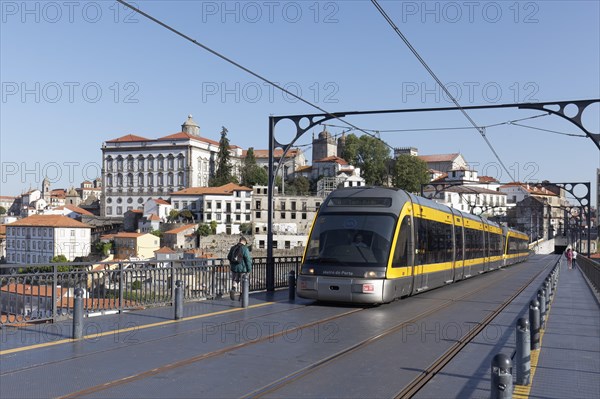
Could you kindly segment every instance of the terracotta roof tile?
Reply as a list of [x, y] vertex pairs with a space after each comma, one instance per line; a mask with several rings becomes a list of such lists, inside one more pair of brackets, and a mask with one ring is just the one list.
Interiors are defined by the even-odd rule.
[[341, 165], [348, 165], [347, 161], [339, 157], [335, 156], [331, 156], [318, 160], [312, 162], [315, 163], [328, 163], [333, 162], [337, 163]]
[[72, 205], [65, 205], [64, 208], [65, 208], [81, 215], [93, 216], [93, 213], [90, 212], [82, 208]]
[[[268, 158], [269, 156], [269, 150], [259, 150], [253, 149], [254, 157], [259, 159]], [[288, 152], [286, 156], [288, 158], [292, 158], [298, 156], [300, 152], [300, 150], [296, 148], [291, 148]], [[280, 158], [283, 154], [283, 149], [278, 148], [274, 150], [274, 158]], [[247, 156], [247, 150], [243, 150], [242, 158]]]
[[107, 141], [107, 143], [126, 142], [135, 142], [146, 141], [150, 141], [149, 139], [139, 136], [131, 134]]
[[180, 132], [173, 134], [159, 138], [157, 141], [161, 141], [182, 140], [194, 140], [204, 142], [218, 146], [219, 142], [202, 137], [198, 136], [195, 136], [185, 132]]
[[179, 227], [165, 232], [164, 234], [177, 234], [186, 230], [193, 228], [195, 229], [197, 226], [194, 224], [189, 224], [187, 225], [181, 226]]
[[418, 155], [418, 159], [419, 158], [426, 162], [446, 162], [455, 160], [460, 154], [458, 153], [454, 153], [452, 154], [445, 154], [423, 155]]
[[17, 221], [10, 224], [10, 226], [37, 227], [59, 227], [82, 228], [91, 228], [91, 226], [80, 222], [68, 217], [61, 215], [33, 215]]
[[153, 252], [156, 254], [172, 254], [177, 252], [172, 249], [168, 247], [164, 246], [157, 250]]
[[215, 195], [231, 195], [235, 191], [252, 191], [252, 189], [232, 183], [227, 184], [222, 186], [216, 187], [192, 187], [172, 193], [171, 196], [186, 195], [206, 195], [210, 194]]

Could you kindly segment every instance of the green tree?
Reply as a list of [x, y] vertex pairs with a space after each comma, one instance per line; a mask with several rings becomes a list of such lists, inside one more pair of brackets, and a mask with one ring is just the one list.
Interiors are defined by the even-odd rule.
[[53, 257], [50, 262], [53, 263], [67, 263], [68, 261], [68, 260], [65, 255], [60, 254]]
[[421, 184], [425, 184], [429, 182], [429, 174], [426, 162], [415, 156], [403, 154], [403, 155], [398, 156], [394, 163], [394, 168], [392, 176], [392, 181], [394, 186], [413, 193], [420, 193], [421, 188]]
[[287, 181], [285, 186], [286, 194], [291, 195], [309, 195], [311, 187], [310, 181], [308, 178], [301, 176], [294, 178]]
[[167, 218], [168, 221], [172, 222], [176, 221], [179, 217], [180, 215], [178, 211], [174, 209], [172, 210], [171, 210]]
[[149, 233], [156, 236], [157, 237], [162, 238], [163, 236], [163, 232], [159, 230], [153, 230]]
[[221, 137], [219, 144], [219, 148], [217, 156], [217, 163], [215, 175], [209, 180], [209, 186], [216, 187], [237, 181], [237, 179], [232, 176], [232, 167], [230, 161], [229, 147], [230, 147], [229, 141], [227, 137], [227, 129], [222, 126]]
[[240, 224], [240, 233], [244, 235], [250, 235], [252, 232], [252, 224], [250, 223], [244, 223]]
[[1, 206], [0, 207], [0, 215], [3, 215], [7, 213], [7, 211], [5, 207]]
[[203, 237], [209, 236], [212, 232], [211, 226], [207, 224], [201, 224], [196, 231], [196, 234]]
[[179, 213], [180, 217], [184, 218], [187, 221], [192, 221], [194, 220], [194, 216], [192, 212], [186, 208]]
[[344, 153], [344, 159], [352, 165], [360, 168], [367, 185], [383, 185], [387, 183], [388, 171], [388, 164], [390, 160], [390, 153], [389, 148], [381, 139], [367, 135], [358, 136], [351, 134], [346, 137], [346, 141]]
[[216, 234], [217, 230], [217, 222], [214, 220], [210, 222], [211, 233], [214, 234], [212, 235]]
[[257, 164], [256, 161], [253, 147], [250, 147], [247, 152], [246, 158], [244, 160], [243, 170], [241, 174], [242, 178], [241, 184], [247, 187], [252, 187], [256, 185], [268, 185], [268, 175], [265, 169]]

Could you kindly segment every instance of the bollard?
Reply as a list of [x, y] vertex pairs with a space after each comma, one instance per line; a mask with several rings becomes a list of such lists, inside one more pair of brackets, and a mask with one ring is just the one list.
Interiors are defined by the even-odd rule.
[[247, 308], [249, 304], [249, 280], [248, 275], [249, 274], [245, 273], [242, 276], [242, 289], [241, 298], [242, 306], [243, 308]]
[[183, 318], [183, 294], [182, 283], [181, 279], [176, 281], [175, 296], [174, 304], [175, 312], [174, 319], [177, 320]]
[[531, 347], [530, 336], [529, 321], [525, 318], [519, 318], [516, 327], [516, 385], [529, 385], [530, 381], [530, 369], [531, 365], [530, 358], [530, 353]]
[[540, 329], [541, 321], [540, 317], [539, 302], [534, 299], [530, 301], [529, 310], [530, 337], [530, 349], [532, 350], [540, 348]]
[[80, 288], [76, 288], [74, 292], [75, 296], [74, 300], [73, 317], [73, 324], [72, 339], [81, 339], [83, 334], [83, 290]]
[[546, 292], [546, 308], [548, 308], [551, 301], [552, 294], [551, 287], [551, 286], [548, 280], [546, 280], [544, 284], [544, 288]]
[[491, 399], [508, 399], [512, 398], [513, 389], [512, 372], [512, 363], [511, 358], [501, 353], [494, 356], [491, 363]]
[[545, 294], [545, 290], [543, 289], [539, 289], [537, 293], [537, 300], [539, 304], [540, 314], [540, 327], [541, 329], [544, 325], [546, 316], [546, 307]]
[[294, 272], [293, 270], [289, 272], [288, 279], [289, 300], [290, 301], [294, 301], [295, 299], [295, 288], [296, 284], [295, 277], [295, 270]]

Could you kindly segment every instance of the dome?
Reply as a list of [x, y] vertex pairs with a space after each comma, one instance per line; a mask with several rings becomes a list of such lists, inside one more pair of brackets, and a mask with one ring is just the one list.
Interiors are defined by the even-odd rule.
[[189, 134], [197, 136], [199, 136], [200, 132], [200, 128], [198, 124], [194, 121], [192, 115], [190, 114], [187, 119], [182, 125], [182, 131]]

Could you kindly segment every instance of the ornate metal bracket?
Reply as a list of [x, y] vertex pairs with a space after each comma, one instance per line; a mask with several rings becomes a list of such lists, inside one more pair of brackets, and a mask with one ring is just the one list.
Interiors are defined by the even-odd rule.
[[[599, 103], [600, 99], [595, 99], [593, 100], [587, 100], [569, 101], [550, 103], [540, 103], [522, 104], [517, 107], [521, 109], [532, 109], [539, 110], [551, 113], [569, 121], [581, 129], [594, 143], [600, 151], [600, 133], [593, 133], [584, 127], [582, 119], [582, 115], [586, 108], [595, 103]], [[568, 105], [576, 108], [576, 114], [573, 116], [569, 116], [564, 112]], [[558, 107], [557, 110], [550, 108], [552, 107]]]
[[[274, 170], [274, 150], [278, 148], [283, 149], [283, 158], [299, 138], [310, 129], [326, 121], [337, 118], [354, 115], [365, 115], [388, 114], [459, 110], [459, 107], [441, 107], [436, 108], [399, 109], [391, 110], [357, 111], [342, 112], [325, 114], [312, 114], [281, 116], [270, 116], [269, 121], [269, 175], [268, 198], [267, 255], [267, 291], [274, 291], [274, 269], [272, 248], [273, 244], [272, 220], [273, 214], [273, 190], [275, 178], [279, 165]], [[600, 103], [600, 99], [591, 99], [589, 100], [579, 100], [541, 103], [525, 103], [472, 106], [467, 106], [460, 108], [465, 110], [476, 109], [515, 108], [541, 110], [562, 117], [581, 129], [594, 143], [600, 151], [600, 134], [591, 132], [583, 126], [582, 117], [583, 113], [588, 106], [595, 103]], [[292, 141], [286, 144], [280, 142], [275, 139], [275, 125], [283, 120], [291, 120], [296, 127], [296, 134]], [[568, 105], [574, 105], [578, 110], [574, 116], [568, 116], [565, 112]], [[557, 111], [551, 107], [558, 107]]]

